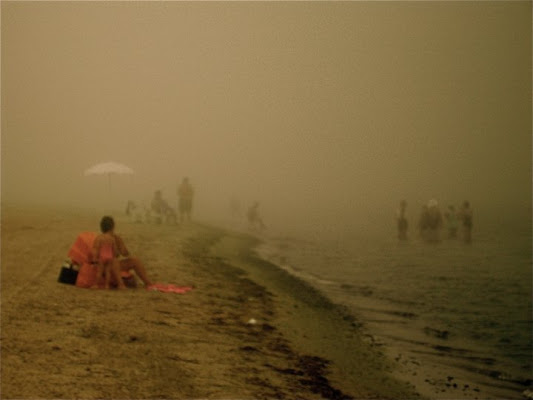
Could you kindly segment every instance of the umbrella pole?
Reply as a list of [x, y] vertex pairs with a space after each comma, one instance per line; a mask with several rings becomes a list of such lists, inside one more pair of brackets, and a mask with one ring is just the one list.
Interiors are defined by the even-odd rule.
[[112, 212], [111, 208], [112, 206], [112, 200], [111, 183], [111, 173], [108, 173], [108, 204], [109, 212]]

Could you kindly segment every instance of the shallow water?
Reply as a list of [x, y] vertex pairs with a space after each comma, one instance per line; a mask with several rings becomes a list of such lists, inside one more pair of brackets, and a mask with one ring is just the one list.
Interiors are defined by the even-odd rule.
[[[438, 243], [429, 244], [415, 237], [401, 243], [392, 235], [365, 235], [361, 232], [346, 231], [334, 238], [327, 238], [317, 233], [296, 238], [284, 236], [264, 238], [264, 242], [257, 250], [260, 256], [283, 267], [317, 287], [335, 302], [345, 305], [364, 325], [365, 329], [379, 342], [396, 351], [390, 352], [403, 367], [404, 373], [414, 376], [431, 396], [437, 398], [522, 398], [522, 392], [531, 385], [532, 372], [532, 309], [531, 305], [532, 283], [531, 232], [526, 223], [522, 229], [505, 230], [487, 229], [475, 233], [474, 241], [467, 245], [459, 239], [444, 239]], [[421, 374], [422, 366], [434, 366], [434, 372]]]

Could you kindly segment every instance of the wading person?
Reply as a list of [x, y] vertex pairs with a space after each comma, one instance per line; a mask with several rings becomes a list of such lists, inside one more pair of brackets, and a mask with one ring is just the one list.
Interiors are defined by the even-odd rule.
[[404, 199], [400, 202], [400, 206], [397, 212], [397, 218], [398, 238], [401, 240], [406, 240], [407, 238], [408, 222], [406, 216], [406, 211], [407, 203]]
[[266, 227], [264, 224], [262, 219], [259, 214], [259, 203], [256, 201], [248, 210], [247, 214], [247, 218], [249, 223], [249, 227], [252, 229], [265, 229]]
[[426, 213], [424, 217], [426, 226], [425, 235], [425, 239], [430, 242], [440, 242], [440, 233], [443, 223], [443, 218], [437, 201], [433, 199], [428, 202], [427, 210], [424, 212]]
[[187, 177], [185, 177], [180, 185], [178, 186], [177, 193], [179, 199], [178, 202], [178, 208], [180, 215], [180, 219], [182, 223], [185, 219], [189, 221], [191, 220], [192, 205], [193, 203], [194, 190]]
[[459, 217], [462, 224], [462, 228], [463, 238], [466, 243], [470, 243], [472, 239], [471, 235], [473, 223], [473, 212], [469, 202], [465, 201], [459, 212]]
[[445, 214], [445, 216], [448, 232], [448, 237], [451, 238], [456, 238], [457, 236], [458, 224], [459, 223], [457, 214], [454, 206], [452, 205], [451, 204]]

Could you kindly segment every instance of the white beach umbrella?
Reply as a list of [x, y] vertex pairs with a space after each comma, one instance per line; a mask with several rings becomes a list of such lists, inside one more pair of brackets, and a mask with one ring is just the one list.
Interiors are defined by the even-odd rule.
[[126, 165], [115, 162], [104, 162], [95, 165], [85, 170], [85, 175], [108, 175], [115, 174], [133, 174], [133, 170]]
[[111, 162], [105, 162], [94, 165], [84, 171], [84, 176], [95, 175], [108, 175], [108, 181], [109, 189], [111, 192], [111, 175], [116, 174], [122, 175], [125, 174], [133, 174], [134, 172], [131, 168], [123, 164], [115, 162], [109, 161]]

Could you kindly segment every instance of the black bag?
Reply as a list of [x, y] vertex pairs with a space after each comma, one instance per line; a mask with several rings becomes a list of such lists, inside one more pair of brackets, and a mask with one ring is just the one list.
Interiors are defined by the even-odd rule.
[[72, 264], [70, 262], [66, 262], [62, 265], [58, 279], [58, 282], [68, 284], [74, 285], [76, 282], [78, 274], [78, 270], [74, 269]]

